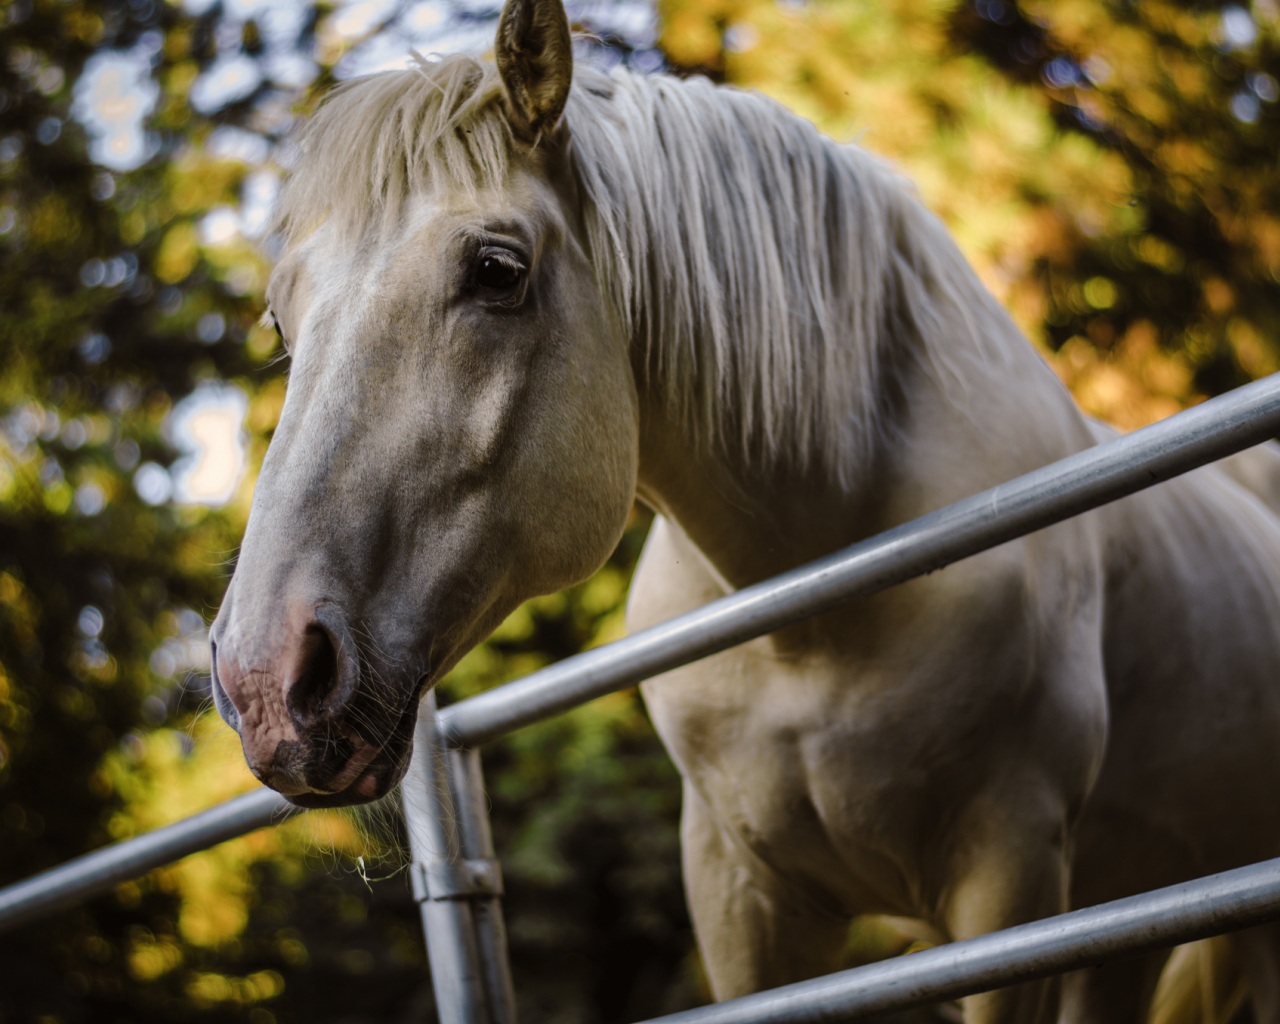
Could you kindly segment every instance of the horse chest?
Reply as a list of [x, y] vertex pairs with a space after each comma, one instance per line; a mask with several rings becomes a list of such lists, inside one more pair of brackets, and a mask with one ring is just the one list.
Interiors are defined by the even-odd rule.
[[[945, 873], [941, 852], [963, 840], [950, 831], [957, 812], [1002, 775], [1044, 760], [1051, 743], [1027, 742], [1036, 734], [1069, 732], [1059, 697], [1036, 666], [1038, 618], [1027, 613], [1020, 549], [1013, 547], [872, 599], [825, 623], [828, 641], [815, 644], [758, 640], [652, 680], [643, 687], [653, 721], [677, 765], [724, 830], [784, 874], [810, 877], [852, 906], [915, 913]], [[632, 590], [628, 628], [641, 628], [721, 596], [669, 530], [656, 527]], [[1063, 791], [1083, 788], [1101, 734], [1097, 728], [1057, 746], [1065, 755], [1047, 768]]]
[[851, 685], [849, 665], [832, 662], [781, 663], [766, 641], [758, 641], [646, 683], [643, 689], [654, 723], [685, 778], [699, 793], [723, 829], [784, 876], [807, 880], [850, 905], [893, 913], [919, 914], [941, 866], [935, 862], [939, 830], [945, 828], [947, 807], [963, 802], [988, 770], [965, 737], [979, 735], [977, 722], [964, 722], [945, 701], [926, 701], [919, 686]]

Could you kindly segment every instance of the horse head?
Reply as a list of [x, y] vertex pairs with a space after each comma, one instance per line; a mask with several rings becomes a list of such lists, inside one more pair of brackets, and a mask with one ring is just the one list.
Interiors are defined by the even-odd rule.
[[573, 72], [569, 28], [560, 0], [507, 0], [496, 39], [496, 68], [460, 58], [342, 86], [304, 130], [278, 222], [286, 244], [267, 291], [269, 310], [292, 358], [287, 397], [261, 471], [235, 572], [213, 628], [213, 693], [220, 713], [238, 732], [254, 775], [302, 806], [332, 806], [377, 800], [397, 783], [407, 763], [419, 697], [523, 600], [583, 580], [607, 558], [625, 525], [635, 490], [638, 422], [636, 387], [627, 336], [599, 290], [569, 163], [568, 132], [560, 123]]

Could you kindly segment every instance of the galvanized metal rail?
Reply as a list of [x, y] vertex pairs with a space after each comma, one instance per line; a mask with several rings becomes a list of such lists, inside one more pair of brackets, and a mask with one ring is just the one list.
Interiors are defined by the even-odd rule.
[[867, 966], [656, 1019], [649, 1024], [827, 1024], [926, 1005], [1129, 957], [1280, 918], [1280, 860], [1271, 860], [1197, 880], [872, 964]]
[[[577, 656], [436, 713], [433, 698], [425, 701], [419, 719], [414, 763], [402, 789], [414, 855], [414, 890], [423, 910], [442, 1024], [514, 1024], [514, 1014], [500, 909], [501, 886], [483, 809], [479, 759], [469, 747], [701, 658], [1038, 530], [1247, 448], [1280, 433], [1280, 375], [1274, 375], [1134, 433], [1075, 455], [613, 644]], [[1140, 952], [1280, 916], [1280, 862], [1271, 862], [903, 958], [673, 1017], [682, 1023], [820, 1020], [914, 1006]], [[295, 810], [275, 793], [261, 790], [179, 823], [81, 858], [0, 891], [0, 930], [11, 928], [197, 850], [272, 823]]]
[[302, 810], [274, 791], [265, 788], [241, 796], [173, 824], [118, 843], [73, 860], [0, 891], [0, 931], [11, 929], [100, 893], [178, 859], [271, 824], [279, 823]]

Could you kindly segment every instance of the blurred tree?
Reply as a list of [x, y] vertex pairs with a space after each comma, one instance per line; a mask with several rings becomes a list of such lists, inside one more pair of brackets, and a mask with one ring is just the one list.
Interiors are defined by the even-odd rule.
[[673, 64], [760, 89], [808, 116], [836, 138], [853, 138], [894, 160], [916, 181], [927, 203], [946, 219], [979, 272], [1070, 384], [1085, 408], [1128, 429], [1160, 417], [1195, 399], [1276, 369], [1279, 230], [1276, 221], [1277, 27], [1275, 4], [1112, 3], [1107, 0], [933, 2], [834, 0], [660, 0], [664, 48]]
[[[204, 610], [214, 606], [221, 588], [219, 562], [236, 544], [225, 519], [165, 504], [171, 479], [157, 463], [171, 458], [161, 430], [172, 404], [202, 380], [251, 373], [255, 359], [242, 343], [256, 312], [252, 301], [218, 286], [189, 244], [191, 214], [234, 193], [240, 170], [224, 164], [206, 175], [179, 175], [163, 160], [120, 178], [87, 160], [85, 132], [72, 117], [73, 86], [95, 48], [130, 49], [170, 79], [186, 56], [175, 41], [195, 33], [197, 24], [161, 4], [40, 3], [16, 0], [2, 8], [0, 87], [0, 356], [5, 448], [0, 458], [0, 876], [13, 880], [99, 845], [118, 833], [110, 813], [119, 803], [104, 759], [124, 741], [125, 752], [143, 746], [135, 730], [157, 726], [191, 699], [186, 690], [167, 684], [175, 669], [152, 671], [152, 653], [167, 635], [180, 655], [198, 668]], [[128, 998], [131, 976], [123, 967], [127, 930], [147, 918], [116, 904], [71, 913], [4, 940], [0, 1016], [96, 1016], [86, 1007]], [[188, 118], [180, 97], [171, 96], [154, 121], [154, 143], [164, 150], [182, 146]]]
[[1274, 3], [1194, 8], [1174, 3], [1114, 4], [1095, 2], [1058, 5], [1027, 3], [1023, 9], [983, 1], [956, 10], [949, 23], [949, 40], [956, 50], [980, 54], [1009, 81], [1024, 83], [1039, 96], [1060, 134], [1082, 138], [1125, 161], [1129, 172], [1131, 217], [1117, 220], [1108, 231], [1088, 222], [1060, 226], [1061, 244], [1045, 250], [1029, 270], [1046, 297], [1045, 339], [1063, 355], [1068, 379], [1086, 382], [1090, 363], [1100, 357], [1132, 373], [1147, 366], [1144, 355], [1160, 348], [1178, 353], [1182, 380], [1151, 380], [1148, 387], [1183, 396], [1217, 393], [1280, 368], [1280, 215], [1275, 157], [1280, 131], [1275, 102], [1280, 96], [1280, 28]]

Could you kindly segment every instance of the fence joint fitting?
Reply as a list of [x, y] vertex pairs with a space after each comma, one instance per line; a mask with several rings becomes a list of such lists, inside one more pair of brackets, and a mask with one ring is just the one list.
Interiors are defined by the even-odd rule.
[[492, 897], [502, 896], [504, 892], [500, 864], [496, 858], [477, 858], [448, 861], [434, 861], [416, 864], [415, 871], [423, 884], [417, 890], [426, 893], [418, 901], [461, 899], [477, 896]]

